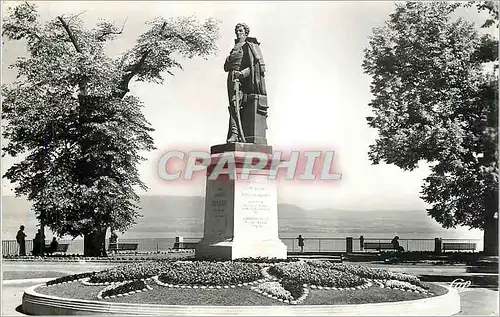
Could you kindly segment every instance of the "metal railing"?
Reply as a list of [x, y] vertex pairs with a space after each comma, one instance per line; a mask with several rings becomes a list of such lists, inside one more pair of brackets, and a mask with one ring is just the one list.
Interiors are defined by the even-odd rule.
[[[304, 237], [304, 252], [347, 252], [347, 238]], [[137, 252], [158, 252], [167, 251], [174, 248], [175, 238], [139, 238], [135, 239], [118, 239], [118, 243], [138, 243]], [[434, 251], [435, 243], [435, 239], [399, 239], [399, 244], [407, 251]], [[58, 240], [59, 244], [69, 244], [66, 254], [83, 254], [83, 239], [76, 239], [74, 240]], [[2, 255], [15, 255], [19, 253], [19, 246], [15, 240], [2, 240]], [[300, 251], [297, 238], [287, 237], [280, 237], [281, 241], [287, 246], [287, 252], [296, 252]], [[442, 243], [447, 243], [451, 242], [460, 243], [476, 243], [476, 251], [482, 250], [483, 242], [481, 239], [442, 239]], [[372, 252], [376, 250], [362, 250], [360, 244], [359, 238], [352, 238], [352, 252]], [[372, 238], [368, 237], [364, 239], [364, 243], [390, 243], [391, 239], [385, 238]], [[26, 254], [29, 255], [33, 249], [33, 240], [26, 240]], [[198, 242], [202, 238], [188, 238], [184, 237], [183, 242]], [[106, 240], [106, 248], [108, 249], [110, 240]], [[50, 240], [46, 240], [45, 244], [50, 244]]]

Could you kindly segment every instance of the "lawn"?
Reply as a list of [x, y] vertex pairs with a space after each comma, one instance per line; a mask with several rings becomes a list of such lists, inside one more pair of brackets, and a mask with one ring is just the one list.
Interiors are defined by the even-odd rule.
[[[87, 300], [97, 300], [102, 296], [104, 301], [127, 303], [177, 305], [244, 306], [259, 306], [296, 304], [303, 305], [326, 305], [359, 304], [402, 301], [419, 299], [444, 294], [446, 289], [433, 284], [421, 282], [416, 276], [350, 264], [339, 264], [326, 261], [282, 261], [270, 262], [253, 259], [249, 261], [218, 261], [172, 260], [149, 261], [125, 264], [99, 272], [72, 275], [47, 283], [54, 285], [38, 287], [37, 291], [43, 294]], [[77, 279], [86, 278], [85, 284]]]
[[[190, 289], [170, 288], [157, 285], [153, 282], [149, 282], [153, 289], [127, 296], [103, 300], [110, 302], [146, 304], [179, 305], [187, 305], [196, 306], [200, 305], [217, 306], [257, 306], [286, 305], [283, 303], [266, 297], [251, 291], [249, 287], [239, 287], [232, 289]], [[420, 299], [430, 297], [428, 295], [385, 288], [380, 288], [374, 286], [366, 289], [341, 291], [335, 290], [311, 290], [302, 305], [336, 305], [390, 302]], [[77, 282], [61, 284], [48, 287], [44, 286], [36, 289], [38, 293], [55, 296], [87, 300], [97, 300], [97, 293], [105, 287], [101, 286], [87, 286]], [[425, 283], [435, 295], [441, 295], [447, 292], [445, 288], [429, 283]]]
[[40, 278], [52, 278], [59, 277], [67, 275], [67, 273], [58, 272], [52, 271], [3, 271], [3, 280], [29, 279]]

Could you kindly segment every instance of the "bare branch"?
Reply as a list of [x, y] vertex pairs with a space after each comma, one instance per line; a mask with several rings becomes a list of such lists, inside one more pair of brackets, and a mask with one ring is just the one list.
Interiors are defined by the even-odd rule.
[[87, 12], [87, 10], [85, 10], [77, 14], [71, 16], [71, 18], [69, 18], [68, 23], [69, 23], [74, 19]]
[[119, 33], [121, 34], [123, 32], [124, 28], [125, 25], [128, 18], [127, 16], [124, 21], [121, 29]]
[[110, 34], [122, 34], [124, 29], [125, 24], [128, 18], [129, 17], [125, 18], [124, 22], [120, 31], [116, 32], [110, 31], [105, 32], [98, 37], [97, 38], [98, 41], [103, 41], [105, 36], [109, 35]]
[[80, 47], [77, 42], [75, 37], [68, 25], [61, 16], [58, 16], [59, 21], [60, 21], [68, 34], [75, 48], [78, 53], [82, 53], [82, 51]]

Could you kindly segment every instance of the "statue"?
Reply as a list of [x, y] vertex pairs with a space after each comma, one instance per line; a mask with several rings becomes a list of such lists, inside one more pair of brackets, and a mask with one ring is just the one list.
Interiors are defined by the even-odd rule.
[[[249, 143], [262, 143], [266, 144], [265, 135], [267, 112], [267, 95], [264, 77], [265, 73], [265, 65], [260, 48], [260, 44], [256, 38], [248, 37], [250, 30], [246, 24], [242, 23], [238, 23], [235, 28], [236, 39], [234, 47], [225, 61], [224, 70], [228, 72], [227, 83], [230, 116], [228, 133], [226, 143], [240, 142]], [[254, 105], [255, 112], [248, 105]]]

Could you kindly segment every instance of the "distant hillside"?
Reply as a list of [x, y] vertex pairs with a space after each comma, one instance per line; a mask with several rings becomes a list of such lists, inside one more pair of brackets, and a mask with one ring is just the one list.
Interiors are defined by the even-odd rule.
[[[391, 237], [397, 234], [404, 238], [431, 238], [439, 236], [453, 238], [481, 238], [480, 230], [468, 231], [465, 227], [454, 230], [446, 230], [426, 214], [425, 210], [356, 211], [352, 210], [320, 209], [308, 210], [292, 204], [278, 204], [278, 211], [280, 236], [293, 237], [300, 233], [311, 236], [334, 237], [357, 236], [362, 235], [376, 237]], [[204, 209], [204, 197], [196, 196], [141, 196], [140, 203], [142, 217], [138, 218], [137, 223], [128, 230], [123, 237], [130, 238], [153, 238], [181, 236], [190, 237], [201, 237], [203, 231]], [[38, 224], [31, 210], [31, 204], [24, 199], [5, 195], [2, 199], [2, 229], [3, 239], [14, 239], [20, 224], [26, 225], [26, 232], [29, 238], [34, 236]]]

